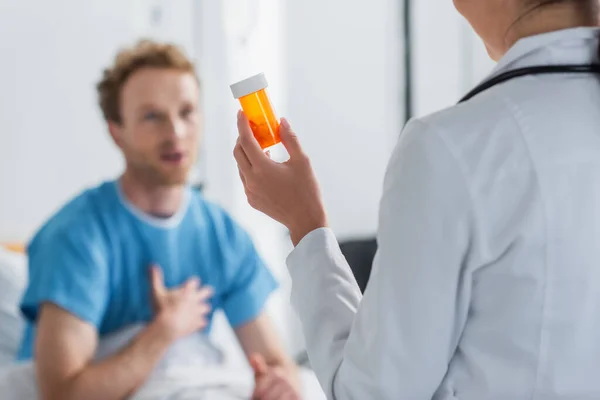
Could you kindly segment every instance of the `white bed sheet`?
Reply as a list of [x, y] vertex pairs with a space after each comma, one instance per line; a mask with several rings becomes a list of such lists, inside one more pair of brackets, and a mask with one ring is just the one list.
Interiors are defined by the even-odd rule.
[[[179, 368], [173, 368], [167, 373], [155, 373], [130, 400], [246, 400], [250, 399], [253, 387], [251, 370], [235, 370], [227, 367], [213, 368], [187, 366]], [[37, 400], [39, 395], [36, 388], [34, 366], [30, 363], [24, 363], [0, 368], [0, 399], [5, 400]], [[303, 385], [303, 398], [307, 400], [326, 400], [325, 396], [312, 372], [307, 369], [301, 369], [301, 378]]]
[[[223, 363], [219, 356], [202, 335], [198, 335], [176, 343], [169, 351], [166, 357], [155, 370], [147, 381], [130, 400], [241, 400], [250, 398], [253, 388], [253, 375], [250, 368], [233, 367]], [[37, 400], [35, 370], [30, 362], [0, 368], [0, 400]], [[102, 359], [119, 350], [128, 343], [142, 327], [137, 325], [101, 341], [96, 359]], [[301, 368], [301, 375], [303, 386], [303, 398], [307, 400], [325, 400], [325, 397], [312, 371]]]
[[[253, 389], [253, 380], [251, 370], [235, 370], [227, 368], [216, 368], [210, 369], [202, 368], [196, 369], [187, 367], [175, 372], [174, 370], [167, 376], [155, 376], [146, 383], [131, 400], [237, 400], [249, 400]], [[308, 400], [325, 400], [325, 397], [312, 371], [305, 369], [300, 370], [303, 387], [303, 397]]]

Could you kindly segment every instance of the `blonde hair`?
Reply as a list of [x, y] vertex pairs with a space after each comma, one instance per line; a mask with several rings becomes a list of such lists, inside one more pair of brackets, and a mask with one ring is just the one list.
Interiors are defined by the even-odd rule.
[[97, 85], [99, 104], [105, 120], [121, 123], [120, 110], [120, 94], [123, 87], [129, 77], [138, 70], [148, 67], [173, 69], [193, 74], [199, 84], [194, 65], [179, 47], [168, 43], [160, 43], [149, 40], [141, 40], [135, 46], [121, 50], [117, 55], [112, 66], [104, 70], [102, 78]]

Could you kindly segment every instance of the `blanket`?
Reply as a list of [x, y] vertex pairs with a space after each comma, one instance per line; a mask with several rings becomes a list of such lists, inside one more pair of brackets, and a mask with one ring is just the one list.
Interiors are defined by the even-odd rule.
[[[249, 400], [253, 389], [253, 374], [249, 367], [245, 368], [230, 366], [223, 360], [222, 354], [202, 335], [193, 335], [174, 344], [169, 350], [167, 355], [155, 369], [147, 380], [130, 400]], [[0, 397], [4, 400], [38, 400], [36, 385], [35, 369], [31, 362], [27, 362], [0, 368]], [[100, 360], [113, 354], [125, 346], [143, 327], [136, 325], [100, 341], [96, 359]], [[301, 373], [303, 385], [303, 397], [308, 400], [324, 400], [325, 397], [311, 371], [303, 369]]]

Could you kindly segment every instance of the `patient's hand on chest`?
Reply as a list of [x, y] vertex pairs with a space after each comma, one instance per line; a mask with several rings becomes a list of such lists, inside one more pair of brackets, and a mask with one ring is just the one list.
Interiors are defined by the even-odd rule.
[[158, 266], [153, 266], [151, 272], [151, 290], [153, 307], [155, 311], [155, 318], [160, 324], [164, 326], [166, 334], [171, 336], [168, 338], [174, 341], [195, 333], [207, 326], [208, 322], [207, 317], [211, 310], [211, 307], [208, 301], [213, 294], [212, 288], [205, 286], [201, 286], [198, 278], [191, 278], [181, 286], [173, 289], [168, 289], [165, 287], [162, 269]]

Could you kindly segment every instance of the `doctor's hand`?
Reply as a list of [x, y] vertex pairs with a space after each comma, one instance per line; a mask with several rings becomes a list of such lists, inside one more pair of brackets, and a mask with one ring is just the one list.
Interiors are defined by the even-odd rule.
[[191, 278], [180, 287], [170, 290], [165, 287], [162, 269], [158, 266], [152, 266], [151, 271], [151, 290], [153, 303], [156, 314], [155, 320], [170, 341], [174, 341], [203, 329], [207, 324], [207, 317], [212, 307], [207, 303], [213, 293], [212, 289], [208, 286], [200, 287], [200, 280], [197, 278]]
[[292, 242], [296, 245], [307, 234], [315, 229], [327, 226], [327, 219], [322, 200], [319, 186], [309, 160], [302, 149], [298, 138], [292, 130], [287, 120], [282, 119], [280, 127], [281, 140], [291, 158], [282, 164], [272, 160], [263, 152], [253, 135], [247, 118], [241, 110], [238, 114], [238, 126], [239, 136], [234, 150], [234, 154], [249, 204], [254, 208], [262, 212], [286, 226], [290, 232]]
[[300, 400], [301, 397], [295, 381], [291, 375], [283, 367], [277, 366], [272, 367], [268, 366], [265, 360], [260, 354], [256, 354], [249, 360], [254, 371], [255, 377], [255, 388], [251, 400]]

